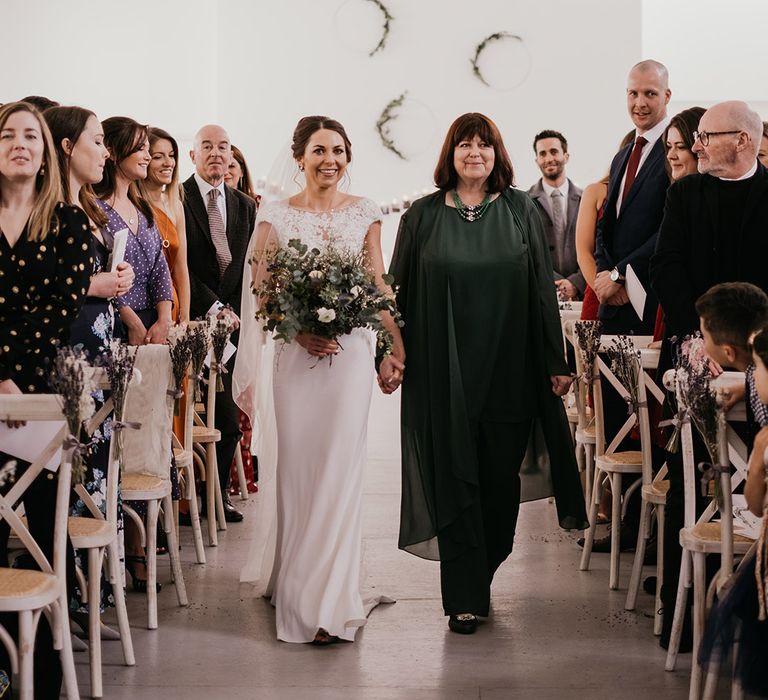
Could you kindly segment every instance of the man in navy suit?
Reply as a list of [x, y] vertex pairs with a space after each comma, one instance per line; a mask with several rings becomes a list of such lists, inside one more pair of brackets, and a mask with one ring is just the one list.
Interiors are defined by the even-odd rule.
[[[658, 231], [661, 223], [669, 180], [665, 168], [665, 146], [661, 138], [668, 124], [667, 105], [671, 97], [666, 66], [656, 61], [646, 60], [635, 65], [629, 73], [626, 92], [628, 111], [636, 130], [635, 141], [617, 153], [611, 165], [607, 199], [603, 216], [597, 227], [596, 250], [597, 275], [594, 290], [600, 302], [599, 318], [603, 321], [604, 332], [610, 334], [649, 334], [653, 332], [657, 303], [649, 283], [649, 260], [654, 251]], [[630, 303], [624, 284], [627, 265], [631, 266], [645, 288], [647, 295], [643, 317], [639, 317]]]
[[[635, 127], [635, 140], [618, 153], [611, 164], [608, 193], [603, 216], [597, 227], [595, 259], [598, 271], [593, 289], [600, 302], [599, 315], [605, 334], [652, 335], [658, 303], [649, 283], [649, 263], [654, 250], [664, 211], [664, 206], [669, 180], [665, 167], [665, 147], [662, 136], [668, 124], [667, 105], [671, 97], [666, 66], [656, 61], [646, 60], [635, 65], [629, 72], [626, 92], [628, 112]], [[606, 383], [603, 389], [604, 419], [606, 440], [611, 441], [627, 418], [626, 404], [616, 391]], [[624, 285], [627, 265], [632, 267], [647, 293], [642, 319], [630, 302]], [[638, 499], [634, 499], [626, 513], [621, 532], [621, 549], [627, 549], [635, 545], [640, 512]], [[610, 535], [594, 542], [593, 552], [610, 552]], [[635, 441], [625, 438], [619, 449], [640, 449]]]

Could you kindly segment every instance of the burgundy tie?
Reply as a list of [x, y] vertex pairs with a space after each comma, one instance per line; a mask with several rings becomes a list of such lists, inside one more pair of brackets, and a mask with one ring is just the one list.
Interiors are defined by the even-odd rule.
[[629, 159], [626, 171], [626, 176], [624, 186], [622, 193], [622, 207], [636, 177], [637, 172], [642, 153], [643, 147], [649, 142], [644, 137], [640, 136], [635, 139], [634, 146]]

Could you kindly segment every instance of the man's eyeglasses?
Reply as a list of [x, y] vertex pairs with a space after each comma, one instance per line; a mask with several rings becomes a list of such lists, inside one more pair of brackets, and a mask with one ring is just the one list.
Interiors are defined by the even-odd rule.
[[740, 134], [742, 130], [731, 130], [729, 131], [708, 132], [704, 131], [700, 132], [696, 131], [693, 132], [693, 137], [694, 141], [699, 140], [704, 147], [709, 146], [710, 137], [714, 136]]

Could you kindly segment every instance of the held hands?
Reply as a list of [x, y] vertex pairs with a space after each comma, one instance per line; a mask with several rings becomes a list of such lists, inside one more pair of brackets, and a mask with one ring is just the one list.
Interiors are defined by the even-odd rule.
[[233, 327], [233, 331], [238, 329], [240, 326], [240, 320], [236, 313], [230, 308], [224, 306], [217, 315], [217, 319], [221, 319], [229, 317], [231, 323]]
[[569, 390], [573, 380], [572, 376], [564, 375], [554, 375], [550, 377], [553, 392], [556, 396], [561, 397], [565, 395]]
[[135, 276], [131, 265], [125, 262], [120, 262], [117, 267], [117, 270], [113, 272], [102, 272], [98, 273], [91, 278], [89, 292], [90, 296], [109, 299], [123, 295], [131, 289]]
[[158, 319], [146, 332], [143, 344], [166, 344], [168, 333], [170, 325], [170, 320]]
[[306, 332], [301, 332], [296, 337], [296, 341], [311, 355], [320, 358], [337, 354], [340, 348], [338, 344], [335, 340], [331, 340]]
[[387, 395], [392, 394], [402, 383], [404, 379], [405, 363], [392, 354], [385, 357], [381, 362], [377, 379], [380, 388], [383, 393]]
[[556, 288], [559, 299], [563, 301], [571, 301], [577, 299], [578, 295], [578, 291], [571, 281], [563, 278], [555, 281], [554, 283]]
[[145, 344], [147, 335], [148, 335], [147, 330], [143, 324], [139, 320], [134, 324], [128, 325], [128, 344], [132, 346], [139, 346]]
[[597, 274], [593, 289], [600, 303], [608, 305], [620, 306], [629, 302], [629, 298], [623, 285], [611, 280], [609, 271], [602, 271]]

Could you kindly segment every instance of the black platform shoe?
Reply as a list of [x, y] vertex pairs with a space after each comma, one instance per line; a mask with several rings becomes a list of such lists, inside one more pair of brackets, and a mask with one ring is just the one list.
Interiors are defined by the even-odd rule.
[[478, 622], [476, 616], [472, 614], [461, 614], [457, 615], [450, 615], [449, 618], [448, 625], [450, 630], [456, 633], [463, 634], [472, 634], [476, 631]]

